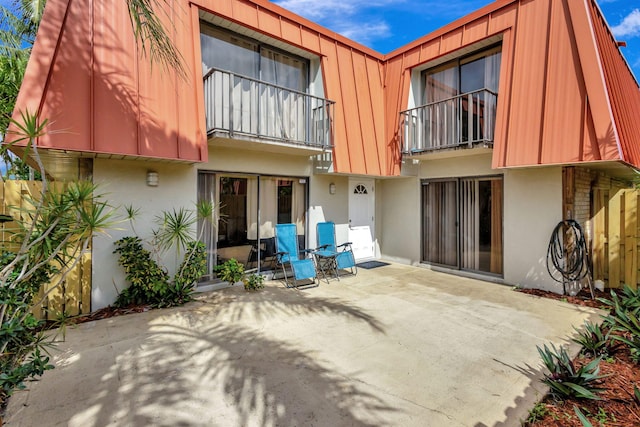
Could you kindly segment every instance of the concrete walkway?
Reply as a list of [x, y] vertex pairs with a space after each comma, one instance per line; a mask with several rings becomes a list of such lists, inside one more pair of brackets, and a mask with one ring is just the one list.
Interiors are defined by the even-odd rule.
[[545, 343], [567, 344], [574, 326], [597, 314], [593, 311], [512, 291], [509, 287], [438, 273], [424, 269], [393, 264], [370, 270], [360, 269], [358, 275], [302, 291], [287, 289], [275, 282], [259, 293], [247, 293], [239, 286], [200, 296], [200, 300], [176, 309], [159, 310], [87, 323], [67, 331], [66, 339], [54, 353], [56, 369], [46, 372], [41, 380], [29, 384], [29, 391], [17, 392], [11, 400], [5, 421], [8, 426], [337, 426], [517, 426], [544, 391], [539, 379], [541, 365], [535, 346]]

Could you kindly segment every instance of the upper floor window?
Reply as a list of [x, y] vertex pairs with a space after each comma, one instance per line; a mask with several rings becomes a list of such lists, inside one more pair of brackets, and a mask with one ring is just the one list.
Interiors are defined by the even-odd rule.
[[248, 38], [202, 23], [201, 28], [201, 43], [203, 67], [203, 74], [213, 68], [229, 72], [293, 90], [307, 93], [309, 70], [309, 63], [306, 59], [290, 54]]
[[496, 47], [480, 53], [454, 60], [432, 69], [424, 71], [423, 76], [424, 87], [423, 100], [424, 104], [442, 101], [464, 94], [487, 89], [497, 94], [498, 88], [501, 57], [500, 47]]

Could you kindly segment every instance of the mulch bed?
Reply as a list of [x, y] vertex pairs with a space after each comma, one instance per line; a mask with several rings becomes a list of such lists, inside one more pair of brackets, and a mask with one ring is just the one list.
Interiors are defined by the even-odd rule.
[[[640, 367], [630, 359], [629, 349], [621, 345], [617, 351], [607, 359], [603, 359], [600, 364], [600, 374], [609, 376], [603, 379], [601, 386], [604, 390], [600, 395], [601, 400], [585, 400], [570, 399], [563, 401], [556, 401], [552, 396], [547, 395], [536, 409], [539, 416], [532, 422], [524, 424], [529, 427], [555, 426], [584, 427], [573, 409], [577, 406], [581, 411], [595, 427], [602, 426], [620, 427], [640, 426], [640, 405], [634, 399], [634, 386], [640, 387]], [[584, 290], [574, 297], [561, 295], [544, 291], [526, 289], [521, 292], [542, 297], [559, 300], [578, 305], [599, 308], [606, 308], [597, 299], [599, 297], [610, 298], [610, 292], [596, 292], [596, 300], [592, 300], [588, 290]], [[573, 361], [578, 367], [590, 362], [594, 358], [586, 355], [580, 355]]]

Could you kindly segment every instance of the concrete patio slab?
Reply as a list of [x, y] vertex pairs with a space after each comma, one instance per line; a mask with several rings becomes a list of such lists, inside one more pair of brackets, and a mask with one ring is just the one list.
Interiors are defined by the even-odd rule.
[[54, 352], [55, 369], [13, 396], [4, 419], [7, 426], [61, 425], [76, 426], [432, 426], [517, 426], [545, 389], [539, 381], [541, 365], [535, 346], [550, 342], [568, 346], [574, 326], [598, 317], [597, 311], [522, 294], [504, 286], [430, 271], [422, 268], [394, 264], [369, 270], [360, 269], [356, 277], [345, 277], [306, 291], [286, 289], [278, 282], [269, 283], [262, 292], [246, 292], [239, 286], [201, 295], [198, 300], [180, 308], [153, 311], [87, 323], [67, 330], [66, 339]]

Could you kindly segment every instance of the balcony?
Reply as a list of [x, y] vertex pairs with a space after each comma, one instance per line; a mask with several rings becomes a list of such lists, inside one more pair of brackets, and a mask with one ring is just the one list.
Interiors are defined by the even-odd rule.
[[402, 151], [406, 154], [417, 154], [446, 149], [467, 148], [472, 148], [476, 146], [489, 147], [493, 146], [496, 113], [497, 97], [496, 93], [487, 89], [482, 89], [428, 104], [401, 112], [401, 127], [403, 139]]
[[265, 149], [277, 152], [296, 147], [299, 154], [321, 152], [332, 147], [333, 132], [332, 123], [334, 102], [304, 93], [218, 69], [211, 69], [204, 77], [204, 90], [207, 134], [209, 138], [255, 149]]

